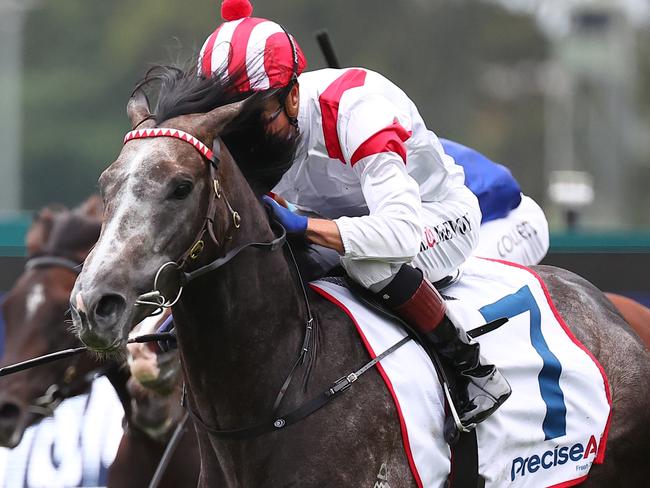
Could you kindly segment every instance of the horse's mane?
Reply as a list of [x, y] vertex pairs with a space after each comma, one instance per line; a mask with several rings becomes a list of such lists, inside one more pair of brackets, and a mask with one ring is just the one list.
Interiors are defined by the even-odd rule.
[[134, 92], [143, 89], [158, 96], [152, 115], [158, 126], [167, 120], [184, 115], [205, 113], [222, 106], [246, 99], [241, 112], [225, 129], [221, 136], [228, 147], [239, 167], [255, 192], [259, 194], [267, 192], [275, 185], [292, 164], [299, 137], [298, 133], [288, 139], [267, 133], [261, 121], [261, 115], [268, 100], [274, 97], [282, 98], [287, 88], [277, 88], [259, 92], [241, 92], [240, 85], [246, 67], [218, 71], [208, 78], [199, 75], [195, 64], [186, 64], [186, 66], [157, 65], [151, 68], [140, 82], [135, 86]]
[[158, 96], [153, 115], [157, 124], [182, 115], [208, 112], [218, 107], [247, 98], [237, 90], [238, 86], [230, 78], [219, 73], [212, 77], [206, 78], [198, 75], [196, 67], [188, 66], [154, 65], [136, 85], [134, 92], [143, 89]]

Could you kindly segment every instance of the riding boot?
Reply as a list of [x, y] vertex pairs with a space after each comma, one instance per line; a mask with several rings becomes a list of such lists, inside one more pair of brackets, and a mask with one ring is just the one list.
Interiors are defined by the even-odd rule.
[[469, 338], [463, 329], [457, 326], [449, 319], [445, 302], [435, 287], [424, 278], [421, 271], [405, 264], [391, 282], [377, 293], [384, 303], [420, 333], [455, 374], [455, 385], [454, 406], [464, 427], [469, 429], [489, 416], [508, 398], [511, 392], [509, 384], [494, 365], [486, 363], [480, 353], [480, 345]]

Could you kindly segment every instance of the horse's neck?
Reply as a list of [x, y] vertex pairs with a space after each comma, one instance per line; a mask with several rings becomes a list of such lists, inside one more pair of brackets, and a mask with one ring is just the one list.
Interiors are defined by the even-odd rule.
[[[248, 249], [228, 264], [197, 282], [191, 284], [174, 313], [187, 381], [196, 406], [207, 423], [225, 429], [243, 427], [269, 415], [275, 396], [300, 349], [306, 318], [300, 285], [296, 282], [281, 250], [272, 251]], [[249, 212], [243, 215], [242, 225], [233, 238], [232, 247], [242, 243], [268, 241], [274, 238], [262, 209], [248, 202]]]

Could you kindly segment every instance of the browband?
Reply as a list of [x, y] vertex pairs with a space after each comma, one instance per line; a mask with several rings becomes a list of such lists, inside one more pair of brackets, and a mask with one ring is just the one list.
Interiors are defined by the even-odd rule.
[[164, 128], [148, 128], [130, 131], [125, 135], [123, 143], [125, 144], [130, 141], [136, 139], [141, 139], [159, 137], [169, 137], [178, 139], [186, 142], [192, 145], [206, 158], [213, 164], [215, 160], [213, 151], [195, 137], [190, 134], [178, 129]]

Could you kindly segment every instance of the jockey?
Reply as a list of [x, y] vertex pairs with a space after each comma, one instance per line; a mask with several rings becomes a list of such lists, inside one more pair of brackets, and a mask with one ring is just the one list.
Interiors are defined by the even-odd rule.
[[[306, 62], [297, 42], [280, 25], [265, 19], [250, 17], [253, 8], [247, 0], [225, 0], [222, 5], [223, 23], [205, 41], [197, 64], [203, 77], [229, 77], [243, 97], [255, 93], [267, 96], [266, 109], [247, 128], [253, 133], [265, 132], [268, 147], [251, 147], [249, 134], [226, 134], [224, 140], [255, 190], [272, 191], [317, 218], [296, 214], [265, 197], [289, 233], [305, 236], [307, 241], [336, 250], [349, 277], [376, 294], [382, 302], [417, 330], [455, 372], [458, 389], [453, 402], [463, 425], [469, 429], [492, 414], [512, 393], [509, 384], [497, 369], [480, 355], [479, 348], [454, 321], [434, 283], [459, 275], [459, 268], [477, 246], [481, 214], [477, 199], [464, 184], [463, 170], [444, 150], [437, 136], [427, 129], [415, 106], [402, 90], [381, 75], [366, 69], [326, 69], [303, 74]], [[266, 168], [261, 172], [267, 188], [259, 187], [258, 175], [247, 167], [250, 161], [268, 153], [293, 155], [285, 165]]]
[[549, 248], [549, 233], [547, 220], [543, 211], [532, 198], [522, 194], [518, 183], [507, 168], [490, 160], [482, 154], [475, 150], [455, 142], [441, 138], [440, 140], [446, 153], [454, 158], [457, 164], [463, 167], [465, 174], [465, 185], [477, 196], [482, 215], [479, 244], [473, 253], [478, 256], [505, 260], [528, 266], [538, 264], [545, 256]]

